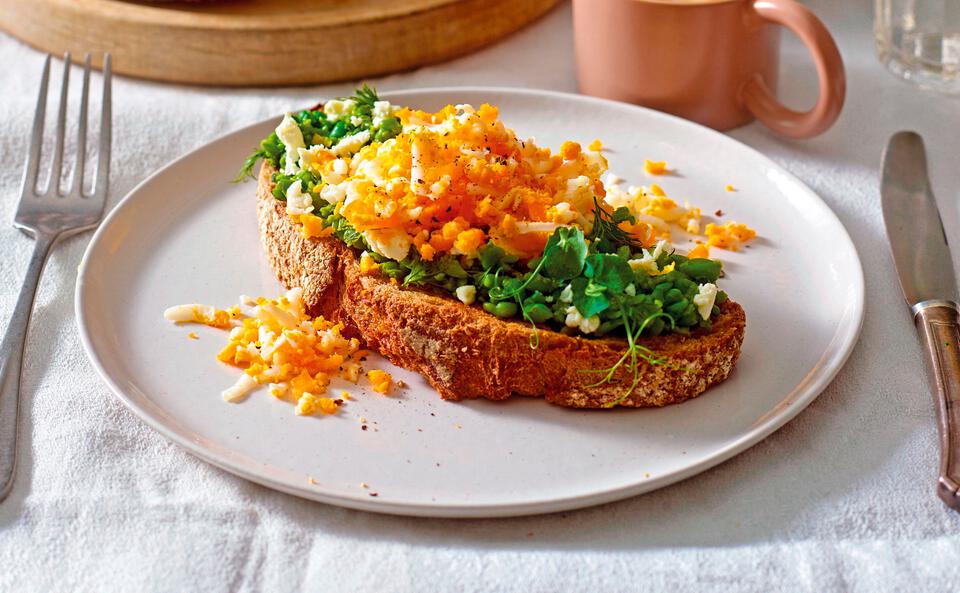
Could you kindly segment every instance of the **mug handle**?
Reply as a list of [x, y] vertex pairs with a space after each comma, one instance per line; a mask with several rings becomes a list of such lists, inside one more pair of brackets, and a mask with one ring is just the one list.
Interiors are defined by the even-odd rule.
[[806, 112], [793, 111], [778, 101], [759, 74], [755, 74], [741, 87], [741, 99], [744, 105], [757, 119], [776, 132], [794, 138], [809, 138], [826, 131], [838, 118], [845, 100], [846, 82], [843, 61], [834, 40], [822, 22], [809, 10], [794, 0], [754, 0], [753, 8], [761, 19], [787, 27], [802, 40], [811, 54], [815, 64], [819, 81], [819, 97], [814, 107]]

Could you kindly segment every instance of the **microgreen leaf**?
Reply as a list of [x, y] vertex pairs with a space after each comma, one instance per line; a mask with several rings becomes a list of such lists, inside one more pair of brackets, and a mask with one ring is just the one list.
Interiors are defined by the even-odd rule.
[[587, 318], [599, 314], [607, 309], [610, 305], [610, 301], [604, 291], [596, 291], [596, 285], [592, 284], [590, 280], [581, 277], [573, 280], [571, 284], [573, 292], [573, 304], [582, 317]]
[[558, 227], [549, 238], [545, 247], [542, 264], [544, 273], [549, 277], [559, 280], [566, 280], [580, 276], [588, 250], [582, 230], [576, 227]]
[[589, 257], [589, 274], [594, 282], [605, 287], [613, 293], [618, 294], [622, 293], [628, 284], [632, 283], [634, 279], [634, 274], [628, 263], [622, 258], [616, 255], [608, 254], [594, 254]]
[[466, 278], [469, 276], [458, 260], [452, 257], [443, 257], [437, 264], [437, 269], [441, 272], [449, 276], [456, 278]]
[[499, 264], [506, 254], [504, 250], [491, 242], [489, 242], [479, 250], [479, 258], [481, 265], [484, 270], [490, 270]]
[[426, 262], [416, 257], [409, 257], [402, 262], [409, 270], [403, 282], [403, 286], [422, 284], [431, 274]]

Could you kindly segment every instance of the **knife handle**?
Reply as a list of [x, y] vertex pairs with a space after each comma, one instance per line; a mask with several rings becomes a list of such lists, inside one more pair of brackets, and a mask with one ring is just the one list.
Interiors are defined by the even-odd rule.
[[928, 372], [935, 391], [935, 406], [940, 445], [940, 464], [937, 494], [950, 508], [960, 511], [960, 436], [960, 315], [956, 302], [938, 301], [923, 301], [914, 306], [915, 322], [924, 344]]

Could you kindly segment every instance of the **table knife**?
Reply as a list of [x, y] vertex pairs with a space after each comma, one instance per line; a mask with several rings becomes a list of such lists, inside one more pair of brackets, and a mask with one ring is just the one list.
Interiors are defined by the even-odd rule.
[[940, 463], [937, 494], [952, 509], [960, 511], [960, 377], [960, 332], [957, 284], [947, 241], [938, 209], [929, 183], [923, 139], [916, 132], [902, 131], [892, 136], [882, 158], [881, 197], [883, 217], [896, 269], [905, 298], [911, 309], [924, 351], [929, 380], [934, 394], [940, 449]]

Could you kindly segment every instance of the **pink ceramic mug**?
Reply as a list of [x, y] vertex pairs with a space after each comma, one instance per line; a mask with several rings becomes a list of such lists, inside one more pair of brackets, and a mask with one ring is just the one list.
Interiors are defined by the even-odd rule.
[[[842, 60], [833, 38], [819, 19], [795, 0], [573, 0], [578, 79], [581, 93], [644, 105], [724, 130], [745, 124], [756, 118], [778, 133], [797, 138], [811, 137], [826, 131], [838, 117], [845, 98], [845, 78]], [[818, 73], [820, 92], [816, 105], [808, 112], [796, 112], [782, 105], [775, 97], [779, 60], [779, 24], [797, 33], [812, 55]]]

